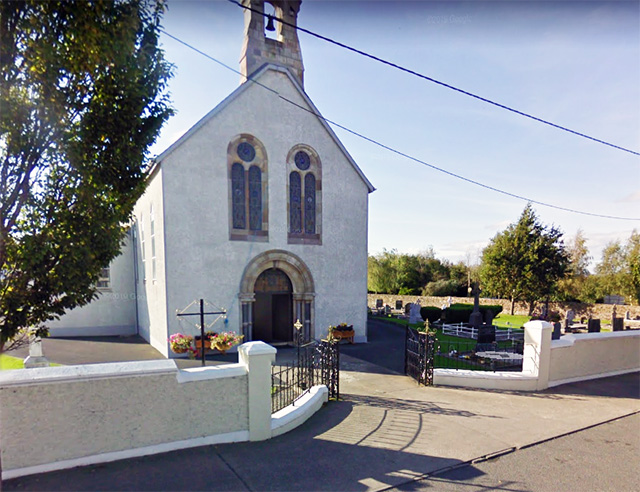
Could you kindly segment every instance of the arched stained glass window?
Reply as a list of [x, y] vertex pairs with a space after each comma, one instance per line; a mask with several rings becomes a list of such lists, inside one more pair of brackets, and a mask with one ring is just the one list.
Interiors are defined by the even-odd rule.
[[231, 139], [227, 147], [229, 238], [233, 241], [253, 241], [268, 242], [268, 223], [269, 219], [268, 200], [268, 160], [266, 151], [263, 144], [254, 135], [242, 133]]
[[290, 195], [289, 199], [290, 213], [290, 233], [302, 233], [302, 206], [301, 202], [302, 198], [301, 181], [300, 173], [293, 171], [290, 175], [289, 191]]
[[298, 144], [291, 148], [287, 156], [287, 169], [289, 173], [289, 207], [288, 242], [292, 244], [322, 244], [322, 165], [318, 154], [311, 146], [304, 144]]
[[307, 173], [305, 176], [304, 207], [304, 230], [305, 234], [315, 234], [316, 230], [316, 181], [315, 176], [311, 173]]
[[245, 188], [245, 177], [244, 166], [239, 163], [235, 163], [232, 167], [231, 178], [232, 176], [232, 213], [233, 229], [244, 229], [246, 226], [246, 211]]
[[249, 170], [249, 228], [253, 231], [257, 231], [262, 229], [262, 184], [261, 171], [258, 166], [251, 166]]

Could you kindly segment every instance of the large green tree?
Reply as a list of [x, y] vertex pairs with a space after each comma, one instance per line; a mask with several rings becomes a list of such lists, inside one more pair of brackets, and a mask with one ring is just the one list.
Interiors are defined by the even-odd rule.
[[507, 298], [511, 300], [511, 313], [513, 314], [515, 301], [526, 301], [532, 314], [536, 301], [547, 297], [553, 292], [557, 282], [565, 273], [569, 265], [569, 256], [562, 241], [562, 233], [555, 227], [547, 227], [541, 224], [530, 204], [528, 204], [517, 222], [510, 225], [503, 231], [497, 234], [483, 251], [480, 273], [484, 295]]
[[143, 192], [149, 164], [147, 150], [172, 112], [167, 99], [166, 86], [171, 70], [158, 45], [159, 21], [164, 9], [163, 0], [90, 0], [84, 1], [0, 1], [0, 350], [7, 349], [28, 329], [38, 329], [67, 310], [90, 302], [95, 297], [97, 276], [119, 253], [134, 204]]

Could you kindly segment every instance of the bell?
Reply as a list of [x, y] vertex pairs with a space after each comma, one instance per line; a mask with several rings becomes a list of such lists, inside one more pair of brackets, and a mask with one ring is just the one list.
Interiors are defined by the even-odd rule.
[[267, 25], [265, 29], [268, 31], [275, 31], [274, 20], [274, 18], [270, 15], [269, 14]]

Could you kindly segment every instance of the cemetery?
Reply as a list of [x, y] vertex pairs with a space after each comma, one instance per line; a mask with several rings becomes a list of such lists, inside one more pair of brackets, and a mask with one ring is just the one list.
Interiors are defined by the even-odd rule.
[[[564, 323], [532, 320], [525, 323], [523, 329], [495, 327], [492, 310], [487, 305], [481, 310], [479, 295], [476, 291], [473, 305], [452, 303], [452, 298], [440, 300], [442, 308], [422, 306], [420, 318], [408, 316], [424, 299], [416, 297], [409, 300], [387, 296], [394, 306], [395, 311], [378, 296], [370, 296], [370, 312], [374, 318], [405, 325], [407, 332], [405, 372], [423, 384], [447, 385], [489, 389], [535, 391], [572, 382], [639, 371], [640, 366], [640, 330], [633, 329], [628, 310], [624, 318], [618, 317], [616, 307], [611, 307], [611, 331], [602, 331], [601, 319], [584, 318], [575, 323], [575, 312], [570, 309], [565, 313]], [[432, 375], [427, 374], [430, 364]]]

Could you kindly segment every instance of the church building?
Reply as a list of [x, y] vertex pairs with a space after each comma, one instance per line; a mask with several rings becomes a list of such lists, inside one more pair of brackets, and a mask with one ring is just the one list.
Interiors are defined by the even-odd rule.
[[213, 331], [232, 331], [245, 335], [244, 341], [259, 340], [278, 345], [294, 341], [294, 323], [300, 319], [306, 337], [323, 338], [329, 326], [344, 323], [354, 326], [356, 342], [366, 342], [368, 194], [375, 190], [304, 91], [304, 70], [297, 33], [295, 27], [301, 1], [272, 0], [276, 18], [284, 19], [287, 24], [275, 21], [277, 40], [265, 35], [264, 1], [244, 0], [245, 9], [244, 38], [240, 62], [241, 79], [239, 87], [155, 160], [145, 193], [135, 206], [133, 226], [121, 255], [105, 270], [99, 284], [100, 296], [90, 304], [72, 311], [50, 325], [52, 336], [126, 335], [138, 334], [166, 356], [172, 356], [166, 339], [176, 332], [198, 335], [196, 328], [175, 316], [197, 299], [205, 299], [210, 305], [227, 309], [226, 321], [214, 324]]

